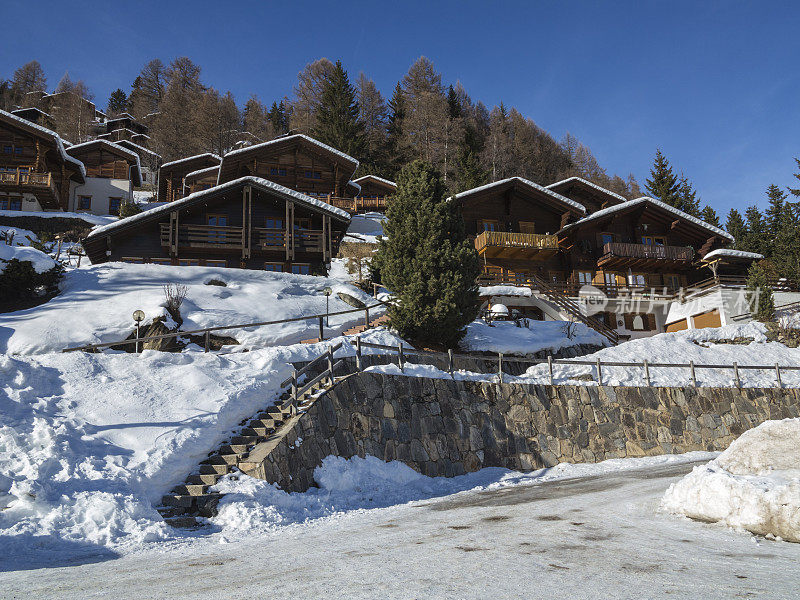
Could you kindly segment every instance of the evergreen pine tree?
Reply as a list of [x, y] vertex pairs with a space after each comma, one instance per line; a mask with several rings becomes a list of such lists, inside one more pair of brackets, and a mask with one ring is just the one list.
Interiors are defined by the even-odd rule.
[[681, 174], [678, 184], [679, 185], [675, 207], [693, 216], [700, 217], [700, 203], [696, 193], [687, 177]]
[[700, 213], [700, 218], [707, 223], [716, 227], [721, 227], [719, 217], [714, 209], [710, 206], [706, 205]]
[[396, 85], [391, 98], [387, 104], [388, 110], [387, 138], [388, 166], [390, 177], [395, 178], [401, 167], [406, 161], [406, 150], [403, 145], [403, 139], [404, 129], [403, 124], [406, 117], [407, 110], [406, 103], [402, 88], [399, 82]]
[[119, 218], [122, 219], [142, 212], [142, 208], [135, 202], [131, 199], [126, 198], [121, 202], [119, 212]]
[[754, 319], [765, 322], [774, 320], [774, 309], [775, 311], [773, 292], [769, 284], [767, 273], [760, 263], [753, 263], [748, 271], [748, 276], [746, 282], [746, 287], [752, 294], [750, 301], [751, 313]]
[[679, 192], [681, 185], [666, 157], [662, 154], [661, 150], [657, 149], [655, 160], [650, 172], [650, 178], [646, 180], [646, 189], [651, 196], [671, 206], [678, 206], [680, 199]]
[[771, 184], [767, 189], [767, 196], [769, 205], [765, 214], [770, 235], [774, 237], [782, 227], [786, 215], [785, 206], [786, 195], [777, 185]]
[[730, 235], [734, 237], [734, 249], [743, 250], [743, 245], [745, 244], [748, 231], [746, 224], [740, 212], [735, 209], [731, 209], [727, 217], [727, 220], [725, 228]]
[[403, 168], [399, 175], [397, 191], [387, 211], [387, 220], [384, 227], [387, 237], [381, 239], [374, 262], [379, 270], [382, 283], [396, 295], [398, 303], [389, 308], [390, 323], [404, 336], [419, 342], [456, 347], [468, 324], [478, 315], [478, 292], [476, 282], [480, 269], [478, 258], [473, 246], [466, 237], [463, 220], [456, 204], [445, 199], [445, 187], [438, 172], [424, 161], [416, 161]]
[[746, 209], [745, 214], [745, 218], [747, 226], [747, 233], [744, 239], [742, 250], [753, 252], [768, 256], [769, 252], [768, 236], [769, 234], [767, 224], [757, 206], [753, 205]]
[[[788, 187], [789, 192], [793, 195], [797, 197], [800, 197], [800, 188], [794, 188]], [[799, 169], [800, 169], [800, 159], [796, 158], [793, 158], [796, 162]], [[792, 175], [797, 179], [800, 180], [800, 173], [796, 173]]]
[[109, 116], [115, 116], [127, 110], [128, 99], [125, 93], [122, 89], [118, 88], [110, 95], [107, 106], [107, 112]]
[[456, 176], [453, 187], [453, 192], [458, 193], [478, 187], [489, 182], [488, 173], [482, 166], [476, 154], [466, 145], [460, 150], [456, 163]]
[[350, 83], [347, 74], [340, 61], [337, 61], [333, 71], [323, 84], [321, 100], [317, 113], [314, 134], [317, 139], [352, 156], [360, 156], [365, 146], [365, 135], [363, 125], [359, 119], [359, 107], [356, 97], [356, 91]]

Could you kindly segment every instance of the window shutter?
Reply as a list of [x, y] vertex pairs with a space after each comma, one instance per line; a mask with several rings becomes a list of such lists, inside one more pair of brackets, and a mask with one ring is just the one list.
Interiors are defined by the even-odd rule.
[[646, 314], [647, 318], [648, 330], [650, 331], [654, 331], [656, 330], [656, 326], [655, 315], [653, 314]]
[[624, 314], [624, 323], [625, 329], [630, 330], [632, 330], [632, 315], [628, 313]]

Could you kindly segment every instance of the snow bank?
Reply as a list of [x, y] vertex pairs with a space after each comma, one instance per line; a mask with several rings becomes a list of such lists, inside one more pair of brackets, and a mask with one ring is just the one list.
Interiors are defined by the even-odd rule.
[[551, 468], [525, 473], [499, 468], [485, 468], [479, 471], [451, 478], [425, 476], [398, 461], [386, 462], [372, 456], [347, 458], [328, 456], [315, 471], [314, 477], [319, 486], [302, 493], [287, 493], [273, 484], [241, 474], [223, 477], [214, 489], [226, 494], [220, 502], [218, 515], [209, 521], [221, 528], [224, 539], [272, 531], [282, 527], [325, 517], [337, 518], [349, 512], [393, 506], [472, 490], [495, 489], [517, 485], [531, 485], [557, 479], [605, 474], [666, 464], [702, 460], [714, 457], [712, 453], [695, 452], [682, 455], [672, 455], [634, 459], [614, 459], [595, 464], [576, 464], [562, 463]]
[[699, 466], [677, 483], [670, 486], [662, 501], [662, 507], [670, 512], [709, 522], [720, 522], [735, 529], [800, 542], [800, 418], [768, 421], [744, 433], [724, 452], [716, 459], [705, 465]]
[[117, 221], [119, 217], [107, 215], [96, 215], [88, 213], [63, 212], [61, 211], [26, 211], [0, 210], [0, 217], [4, 216], [11, 217], [28, 217], [51, 218], [65, 218], [80, 219], [92, 225], [103, 225]]
[[[338, 292], [343, 292], [370, 305], [375, 303], [369, 295], [342, 279], [236, 269], [106, 263], [86, 266], [67, 272], [57, 297], [36, 308], [0, 315], [0, 352], [23, 354], [58, 352], [67, 347], [125, 339], [133, 329], [132, 313], [139, 308], [145, 312], [147, 324], [154, 318], [165, 315], [163, 286], [172, 282], [188, 286], [188, 294], [181, 308], [184, 330], [284, 319], [326, 313], [326, 299], [322, 292], [328, 285], [334, 290], [329, 302], [331, 313], [354, 308], [336, 297]], [[241, 342], [239, 349], [289, 344], [316, 336], [316, 322], [300, 321], [292, 323], [225, 332]], [[363, 320], [363, 313], [356, 312], [330, 319], [330, 331], [339, 332]], [[225, 282], [227, 287], [206, 285], [212, 278]], [[381, 314], [376, 308], [370, 315]]]
[[30, 230], [22, 228], [0, 225], [0, 244], [2, 244], [2, 238], [6, 235], [13, 234], [13, 245], [18, 246], [26, 246], [30, 245], [31, 241], [38, 241], [38, 236]]
[[602, 346], [606, 346], [607, 340], [594, 330], [581, 323], [574, 323], [574, 335], [572, 339], [568, 338], [565, 332], [566, 321], [529, 321], [528, 327], [517, 327], [514, 322], [495, 321], [491, 327], [484, 320], [476, 320], [467, 326], [467, 331], [461, 345], [464, 349], [474, 351], [502, 352], [507, 354], [528, 355], [544, 350], [556, 351], [563, 348], [580, 344]]
[[485, 286], [479, 287], [479, 295], [483, 297], [490, 296], [526, 297], [532, 297], [532, 289], [524, 286], [502, 285], [494, 285], [492, 286]]
[[[583, 361], [600, 359], [605, 362], [641, 362], [646, 359], [651, 363], [684, 363], [730, 365], [737, 361], [738, 365], [779, 365], [795, 366], [800, 364], [800, 349], [787, 347], [777, 342], [767, 342], [763, 323], [754, 323], [659, 334], [651, 337], [632, 340], [576, 359]], [[603, 385], [645, 385], [643, 367], [602, 367]], [[650, 367], [650, 377], [653, 386], [691, 386], [690, 368], [658, 368]], [[594, 367], [559, 364], [554, 367], [554, 378], [557, 383], [597, 385], [592, 381], [575, 377], [595, 374]], [[733, 369], [710, 369], [696, 368], [696, 374], [699, 386], [735, 387]], [[776, 387], [774, 368], [766, 370], [739, 369], [740, 379], [744, 387]], [[525, 377], [536, 382], [546, 382], [548, 378], [547, 365], [536, 365], [526, 372]], [[781, 376], [785, 387], [800, 387], [800, 371], [784, 371]], [[729, 340], [738, 337], [754, 338], [753, 342], [746, 344], [710, 343], [715, 340]]]
[[9, 246], [4, 243], [0, 243], [0, 274], [4, 271], [7, 263], [15, 258], [21, 262], [30, 262], [35, 272], [40, 274], [50, 270], [57, 265], [55, 261], [45, 253], [28, 246]]

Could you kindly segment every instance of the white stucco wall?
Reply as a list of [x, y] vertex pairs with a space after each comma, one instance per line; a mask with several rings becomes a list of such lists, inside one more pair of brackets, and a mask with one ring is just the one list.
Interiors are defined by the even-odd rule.
[[112, 197], [118, 197], [124, 200], [130, 199], [132, 187], [130, 180], [124, 179], [116, 179], [87, 177], [85, 184], [77, 185], [71, 189], [69, 208], [70, 211], [78, 212], [78, 198], [81, 196], [91, 196], [91, 208], [89, 212], [99, 215], [109, 215], [109, 199]]

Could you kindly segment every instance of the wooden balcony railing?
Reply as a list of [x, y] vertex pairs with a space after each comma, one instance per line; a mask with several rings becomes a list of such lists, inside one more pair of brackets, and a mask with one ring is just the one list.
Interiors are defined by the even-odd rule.
[[[227, 249], [242, 249], [242, 227], [199, 225], [189, 225], [179, 225], [177, 245], [181, 247]], [[286, 247], [286, 232], [282, 229], [253, 228], [252, 240], [253, 248], [257, 247], [263, 250], [282, 249]], [[294, 233], [294, 240], [295, 250], [313, 252], [317, 251], [322, 252], [324, 239], [323, 232], [319, 230], [296, 229]], [[166, 247], [170, 246], [170, 225], [162, 222], [160, 229], [161, 245]]]
[[627, 259], [660, 260], [678, 262], [690, 262], [693, 258], [694, 253], [693, 249], [686, 247], [659, 245], [624, 243], [612, 242], [604, 244], [603, 251], [603, 255], [599, 261], [613, 257]]
[[0, 171], [0, 183], [5, 184], [34, 187], [41, 187], [50, 188], [53, 186], [52, 173], [48, 172], [44, 173], [33, 173], [18, 169], [14, 171]]
[[475, 247], [480, 252], [489, 247], [531, 249], [558, 249], [558, 243], [557, 236], [553, 235], [521, 233], [490, 231], [484, 231], [477, 236], [475, 240]]
[[[284, 248], [286, 247], [286, 230], [279, 229], [253, 228], [254, 239], [261, 249], [270, 250]], [[319, 230], [296, 229], [294, 232], [294, 242], [296, 250], [309, 251], [317, 251], [322, 252], [324, 240], [323, 232]]]
[[381, 196], [360, 196], [353, 198], [343, 198], [330, 196], [320, 196], [318, 198], [336, 207], [347, 211], [353, 213], [363, 212], [373, 210], [384, 210], [388, 205], [389, 197]]

